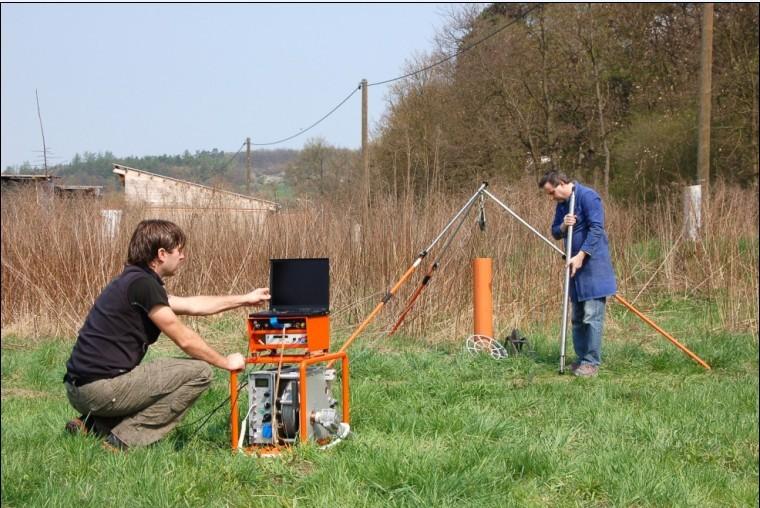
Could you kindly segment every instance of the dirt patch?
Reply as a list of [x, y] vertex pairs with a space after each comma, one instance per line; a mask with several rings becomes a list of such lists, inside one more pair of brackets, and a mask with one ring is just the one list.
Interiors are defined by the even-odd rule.
[[4, 400], [7, 398], [39, 398], [43, 397], [45, 398], [50, 397], [48, 393], [39, 391], [20, 388], [8, 388], [0, 390], [0, 398]]

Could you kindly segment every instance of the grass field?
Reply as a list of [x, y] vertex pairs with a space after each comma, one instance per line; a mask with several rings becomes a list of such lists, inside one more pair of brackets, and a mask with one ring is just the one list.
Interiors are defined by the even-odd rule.
[[[707, 308], [681, 308], [669, 301], [659, 323], [673, 331], [714, 368], [707, 372], [617, 307], [609, 308], [616, 326], [606, 334], [603, 371], [593, 380], [558, 375], [558, 343], [553, 330], [526, 330], [534, 352], [499, 361], [463, 353], [460, 342], [431, 345], [419, 340], [362, 338], [350, 349], [352, 392], [352, 437], [331, 450], [321, 451], [311, 445], [301, 446], [276, 459], [260, 459], [230, 454], [227, 405], [196, 433], [187, 425], [203, 417], [227, 397], [228, 376], [220, 370], [212, 387], [188, 414], [183, 426], [155, 446], [118, 455], [104, 451], [95, 438], [64, 436], [63, 424], [74, 415], [65, 398], [61, 379], [72, 342], [53, 340], [26, 348], [22, 337], [5, 337], [2, 361], [2, 506], [332, 506], [758, 506], [758, 341], [755, 333], [732, 334], [700, 327]], [[151, 356], [170, 354], [174, 349], [163, 344]], [[241, 332], [228, 324], [227, 335], [239, 337]], [[227, 348], [243, 349], [235, 338]]]

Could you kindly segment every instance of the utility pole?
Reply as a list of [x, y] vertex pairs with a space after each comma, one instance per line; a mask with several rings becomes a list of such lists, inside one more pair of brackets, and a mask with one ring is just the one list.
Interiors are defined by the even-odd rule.
[[43, 148], [43, 158], [44, 162], [45, 176], [48, 176], [47, 151], [42, 120], [40, 110], [38, 94], [37, 89], [35, 89], [35, 93], [37, 106], [38, 117], [40, 125], [42, 138]]
[[247, 149], [246, 158], [247, 177], [246, 181], [246, 194], [250, 195], [251, 173], [251, 146], [250, 137], [246, 137], [246, 142]]
[[713, 3], [705, 3], [703, 5], [700, 65], [699, 103], [698, 136], [698, 158], [697, 163], [698, 183], [703, 186], [702, 194], [706, 200], [709, 195], [710, 161], [711, 88], [713, 31]]
[[370, 196], [370, 183], [369, 164], [368, 141], [368, 84], [367, 79], [361, 80], [362, 96], [362, 155], [364, 175], [364, 204], [365, 210], [369, 210]]
[[697, 167], [697, 178], [696, 184], [685, 187], [683, 193], [684, 229], [685, 238], [695, 242], [699, 237], [704, 209], [709, 197], [710, 157], [711, 83], [713, 24], [713, 3], [703, 3], [700, 61], [699, 91], [698, 142]]

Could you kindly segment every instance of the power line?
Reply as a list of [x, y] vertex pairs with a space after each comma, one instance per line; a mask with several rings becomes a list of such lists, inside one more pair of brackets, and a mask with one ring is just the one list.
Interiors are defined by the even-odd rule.
[[242, 149], [245, 145], [245, 141], [240, 147], [237, 152], [228, 159], [217, 171], [221, 172], [222, 171], [228, 167], [229, 165], [242, 150]]
[[[538, 8], [542, 4], [537, 4], [527, 10], [519, 16], [488, 35], [454, 53], [434, 63], [416, 71], [401, 76], [386, 80], [370, 83], [366, 86], [375, 86], [392, 82], [407, 78], [428, 70], [445, 62], [450, 60], [487, 40], [526, 17], [529, 13]], [[285, 142], [295, 138], [305, 133], [315, 127], [330, 116], [342, 106], [361, 88], [361, 83], [358, 87], [354, 88], [350, 94], [334, 107], [326, 114], [308, 127], [290, 136], [273, 141], [262, 143], [251, 143], [252, 146], [269, 146]]]
[[521, 20], [531, 12], [539, 7], [542, 4], [537, 4], [527, 10], [519, 16], [490, 34], [452, 54], [432, 64], [413, 72], [394, 78], [368, 84], [368, 86], [375, 86], [385, 84], [407, 78], [428, 70], [434, 67], [446, 62], [459, 55], [469, 50], [487, 40]]
[[323, 121], [331, 115], [336, 111], [354, 95], [360, 88], [360, 86], [354, 88], [350, 94], [321, 118], [305, 129], [300, 130], [299, 132], [288, 137], [274, 141], [263, 143], [251, 143], [252, 146], [265, 146], [277, 144], [290, 140], [305, 133]]

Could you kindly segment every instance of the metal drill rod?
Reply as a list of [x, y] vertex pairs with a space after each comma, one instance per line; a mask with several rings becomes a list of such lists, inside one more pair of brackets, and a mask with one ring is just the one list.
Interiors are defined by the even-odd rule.
[[[571, 269], [570, 260], [572, 256], [572, 247], [573, 225], [570, 225], [567, 230], [567, 238], [565, 262], [566, 264], [565, 268], [564, 289], [562, 317], [561, 341], [560, 356], [560, 374], [564, 373], [566, 345], [566, 341], [568, 320], [568, 309], [570, 285], [570, 273]], [[574, 214], [575, 198], [575, 191], [574, 186], [570, 196], [569, 209], [569, 214]]]

